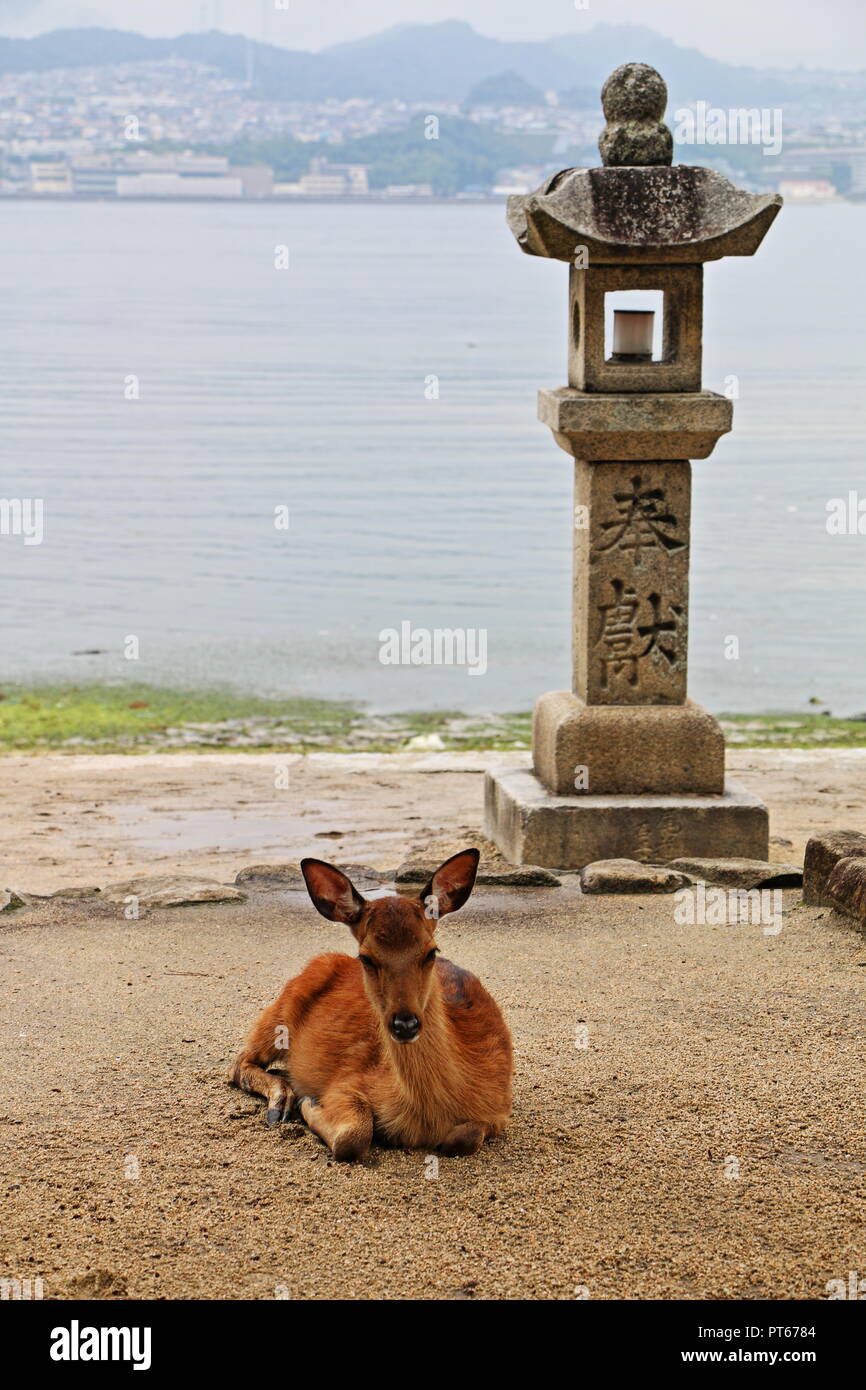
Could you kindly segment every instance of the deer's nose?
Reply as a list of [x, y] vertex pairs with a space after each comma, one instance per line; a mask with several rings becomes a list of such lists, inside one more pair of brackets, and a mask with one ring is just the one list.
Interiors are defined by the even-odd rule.
[[416, 1039], [420, 1030], [420, 1021], [416, 1015], [406, 1012], [398, 1012], [393, 1015], [391, 1021], [391, 1033], [396, 1040], [406, 1043]]

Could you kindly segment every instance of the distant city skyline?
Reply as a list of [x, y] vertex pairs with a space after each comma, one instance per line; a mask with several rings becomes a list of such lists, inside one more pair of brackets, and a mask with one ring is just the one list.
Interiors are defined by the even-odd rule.
[[148, 0], [146, 7], [138, 0], [0, 0], [0, 34], [25, 38], [56, 28], [99, 26], [132, 30], [156, 36], [213, 28], [239, 33], [289, 48], [315, 50], [368, 36], [400, 23], [426, 24], [452, 19], [467, 21], [482, 34], [509, 40], [542, 40], [565, 33], [580, 33], [599, 24], [633, 24], [646, 26], [678, 43], [727, 62], [764, 67], [824, 67], [846, 70], [866, 69], [866, 13], [861, 0], [825, 0], [817, 7], [813, 0], [766, 0], [757, 8], [753, 0], [727, 0], [723, 6], [700, 6], [692, 0], [658, 0], [651, 8], [642, 0], [586, 0], [544, 0], [535, 0], [531, 8], [516, 0], [444, 0], [434, 6], [427, 0], [249, 0]]

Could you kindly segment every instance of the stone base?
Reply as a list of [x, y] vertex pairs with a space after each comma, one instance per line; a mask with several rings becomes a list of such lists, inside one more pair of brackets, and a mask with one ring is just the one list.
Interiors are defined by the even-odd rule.
[[[724, 737], [718, 722], [701, 707], [690, 700], [681, 705], [588, 705], [568, 691], [556, 691], [541, 696], [536, 703], [533, 724], [534, 770], [547, 789], [560, 796], [579, 795], [582, 801], [589, 795], [720, 795], [724, 789]], [[575, 782], [576, 768], [585, 769], [583, 785]]]
[[582, 460], [694, 460], [708, 457], [720, 437], [731, 430], [733, 407], [729, 399], [709, 391], [670, 393], [594, 393], [563, 387], [555, 389], [542, 389], [538, 396], [538, 417], [553, 430], [555, 440], [563, 450]]
[[484, 831], [511, 863], [577, 870], [598, 859], [631, 858], [643, 862], [664, 863], [683, 857], [744, 858], [767, 859], [769, 826], [766, 805], [728, 780], [722, 796], [680, 795], [663, 796], [587, 795], [557, 796], [547, 790], [533, 773], [523, 768], [486, 774]]

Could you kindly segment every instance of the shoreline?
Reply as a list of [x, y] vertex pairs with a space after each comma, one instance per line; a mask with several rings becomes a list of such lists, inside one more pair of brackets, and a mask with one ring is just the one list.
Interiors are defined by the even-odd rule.
[[[469, 713], [451, 709], [377, 713], [353, 702], [305, 697], [266, 698], [224, 690], [182, 690], [144, 684], [63, 683], [9, 684], [0, 689], [0, 754], [40, 755], [247, 752], [284, 754], [369, 752], [378, 754], [474, 751], [528, 751], [531, 746], [532, 711]], [[729, 748], [866, 748], [866, 716], [842, 718], [825, 711], [786, 711], [718, 716]]]
[[[20, 192], [0, 192], [0, 199], [6, 202], [131, 204], [135, 203], [225, 205], [349, 205], [353, 206], [410, 205], [428, 206], [438, 204], [504, 205], [510, 195], [506, 193], [413, 194], [399, 195], [380, 193], [341, 195], [275, 194], [268, 196], [159, 195], [131, 194], [118, 195]], [[832, 204], [861, 205], [864, 200], [863, 195], [837, 194], [804, 198], [793, 205], [811, 207]]]
[[[118, 195], [55, 193], [36, 193], [0, 192], [0, 198], [6, 202], [67, 203], [96, 203], [121, 205], [134, 203], [226, 205], [333, 205], [387, 205], [478, 204], [505, 205], [508, 194], [465, 194], [394, 195], [382, 193], [347, 195], [303, 195], [277, 194], [265, 197], [246, 196], [158, 195], [130, 194]], [[823, 201], [847, 201], [841, 197]]]
[[[485, 772], [530, 764], [530, 751], [415, 752], [291, 755], [227, 750], [217, 752], [151, 753], [132, 759], [122, 754], [10, 755], [4, 760], [0, 799], [3, 827], [0, 850], [5, 875], [0, 887], [21, 896], [63, 893], [70, 888], [100, 890], [141, 877], [182, 875], [229, 885], [253, 865], [296, 866], [305, 855], [392, 874], [433, 836], [458, 850], [482, 831]], [[734, 749], [727, 751], [727, 775], [769, 805], [771, 862], [801, 863], [808, 837], [844, 827], [862, 827], [866, 811], [863, 775], [866, 749]]]

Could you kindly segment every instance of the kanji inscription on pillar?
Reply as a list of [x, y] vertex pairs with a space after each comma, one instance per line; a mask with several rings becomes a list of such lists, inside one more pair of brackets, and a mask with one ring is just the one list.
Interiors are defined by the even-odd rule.
[[690, 498], [690, 463], [683, 461], [659, 462], [596, 462], [589, 464], [576, 460], [576, 517], [584, 520], [575, 530], [575, 693], [589, 704], [680, 704], [686, 699]]

